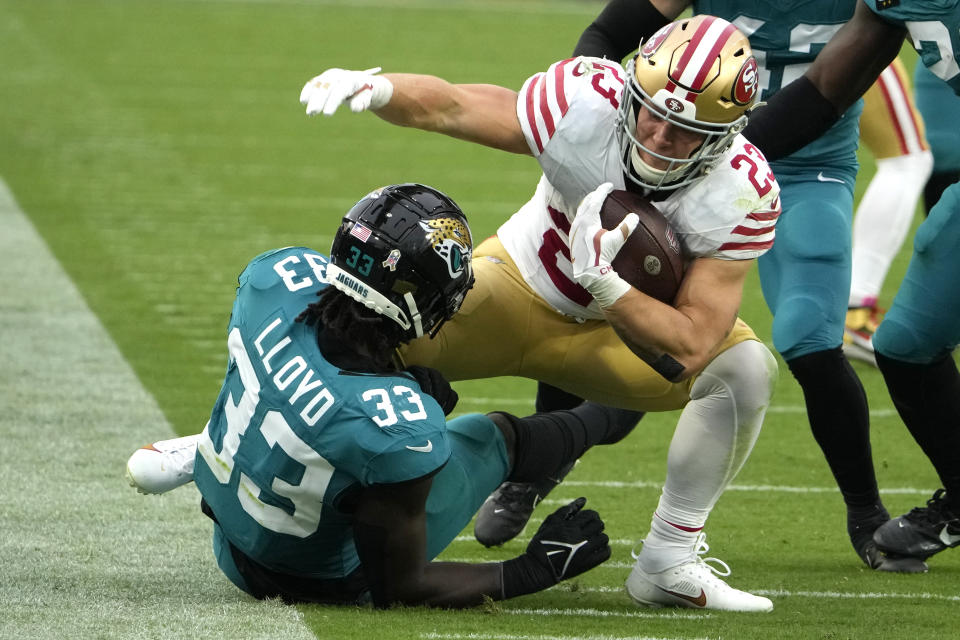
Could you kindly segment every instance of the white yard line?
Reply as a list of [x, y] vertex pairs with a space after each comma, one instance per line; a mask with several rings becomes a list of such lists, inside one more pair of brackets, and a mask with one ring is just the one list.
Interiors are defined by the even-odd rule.
[[314, 639], [296, 608], [254, 601], [237, 590], [217, 570], [211, 548], [209, 523], [197, 507], [197, 493], [191, 489], [157, 497], [140, 496], [124, 482], [123, 474], [126, 457], [141, 444], [172, 435], [171, 427], [83, 299], [0, 179], [0, 412], [3, 455], [0, 473], [3, 495], [0, 517], [0, 598], [4, 605], [0, 637], [9, 638], [281, 638]]
[[[921, 592], [855, 592], [792, 590], [751, 589], [750, 592], [759, 595], [775, 598], [790, 597], [824, 599], [873, 600], [890, 599], [909, 599], [960, 602], [960, 596]], [[598, 593], [616, 593], [624, 591], [622, 587], [585, 587], [580, 585], [577, 592]]]
[[704, 637], [690, 638], [683, 636], [627, 636], [595, 635], [584, 636], [574, 635], [528, 635], [495, 633], [497, 634], [467, 633], [424, 633], [419, 636], [426, 640], [533, 640], [709, 640]]

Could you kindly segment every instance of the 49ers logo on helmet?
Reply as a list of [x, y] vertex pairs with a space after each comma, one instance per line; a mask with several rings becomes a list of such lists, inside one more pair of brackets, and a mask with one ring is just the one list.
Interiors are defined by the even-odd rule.
[[752, 55], [742, 65], [734, 84], [732, 97], [735, 102], [740, 105], [746, 105], [751, 103], [754, 99], [758, 91], [758, 67], [755, 59]]
[[659, 30], [644, 43], [641, 49], [641, 54], [645, 59], [653, 55], [663, 43], [674, 27], [675, 23], [667, 24]]
[[677, 113], [682, 113], [684, 110], [684, 106], [680, 100], [671, 97], [666, 99], [664, 103], [665, 107], [672, 112]]

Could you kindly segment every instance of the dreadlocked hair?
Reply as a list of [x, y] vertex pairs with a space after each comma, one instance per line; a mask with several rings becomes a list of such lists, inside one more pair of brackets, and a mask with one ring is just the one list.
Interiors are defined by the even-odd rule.
[[402, 328], [395, 322], [354, 300], [331, 285], [318, 292], [318, 300], [310, 304], [297, 316], [296, 321], [311, 325], [319, 323], [330, 336], [342, 343], [356, 346], [358, 351], [363, 350], [378, 362], [389, 362], [392, 358], [394, 350], [405, 341]]

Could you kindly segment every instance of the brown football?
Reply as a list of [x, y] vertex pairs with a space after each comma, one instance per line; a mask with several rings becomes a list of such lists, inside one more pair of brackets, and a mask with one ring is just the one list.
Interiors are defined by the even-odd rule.
[[642, 292], [667, 304], [672, 304], [680, 285], [684, 272], [685, 265], [679, 242], [669, 223], [660, 211], [646, 198], [625, 190], [614, 190], [607, 197], [600, 211], [601, 224], [606, 229], [612, 229], [629, 213], [635, 213], [641, 218], [636, 228], [612, 262], [613, 269], [627, 282]]

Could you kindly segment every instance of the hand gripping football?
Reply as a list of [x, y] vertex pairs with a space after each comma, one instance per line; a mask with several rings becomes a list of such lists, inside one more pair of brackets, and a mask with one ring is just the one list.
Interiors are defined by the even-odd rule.
[[635, 213], [641, 218], [636, 228], [612, 262], [613, 269], [627, 282], [638, 290], [667, 304], [672, 304], [683, 277], [685, 264], [678, 239], [663, 214], [644, 197], [625, 190], [614, 190], [607, 197], [600, 211], [601, 224], [606, 229], [613, 229], [629, 213]]

